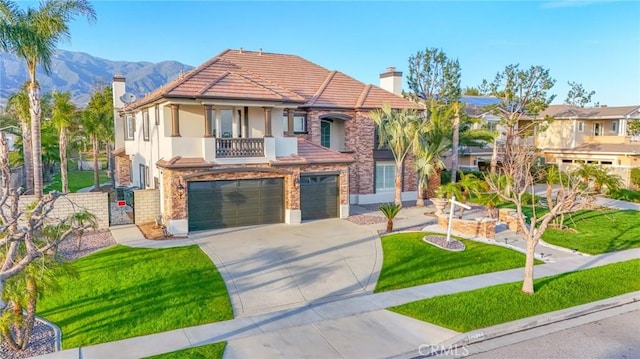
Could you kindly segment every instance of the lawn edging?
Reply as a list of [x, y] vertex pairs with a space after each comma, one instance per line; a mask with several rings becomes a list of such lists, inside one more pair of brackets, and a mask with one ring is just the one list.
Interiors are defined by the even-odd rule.
[[[572, 307], [525, 318], [510, 322], [479, 329], [464, 333], [438, 344], [438, 348], [455, 348], [478, 343], [519, 332], [585, 316], [591, 314], [630, 304], [637, 304], [633, 310], [640, 309], [640, 291], [636, 291], [609, 298]], [[437, 355], [437, 349], [430, 354]]]

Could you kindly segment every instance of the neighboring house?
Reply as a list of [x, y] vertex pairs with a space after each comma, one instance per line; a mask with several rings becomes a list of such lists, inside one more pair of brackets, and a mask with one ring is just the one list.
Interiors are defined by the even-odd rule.
[[[160, 211], [171, 233], [182, 234], [195, 230], [278, 222], [294, 224], [309, 219], [348, 216], [350, 203], [371, 203], [393, 199], [394, 167], [388, 151], [375, 149], [374, 124], [368, 113], [388, 102], [393, 108], [415, 108], [415, 104], [399, 96], [402, 74], [392, 69], [381, 75], [381, 84], [390, 90], [364, 84], [338, 71], [331, 71], [297, 56], [240, 50], [227, 50], [141, 99], [125, 105], [125, 77], [114, 76], [114, 120], [116, 131], [116, 181], [118, 185], [160, 189]], [[415, 198], [416, 177], [412, 162], [408, 160], [403, 171], [405, 198]]]
[[640, 119], [640, 105], [636, 106], [584, 108], [566, 105], [551, 105], [537, 117], [541, 119], [547, 116], [555, 118], [544, 131], [537, 131], [535, 138], [535, 146], [543, 152], [547, 162], [557, 164], [561, 169], [565, 169], [577, 163], [587, 163], [603, 165], [609, 168], [612, 173], [619, 175], [629, 187], [630, 169], [634, 167], [640, 167], [640, 138], [627, 136], [627, 123], [632, 120]]

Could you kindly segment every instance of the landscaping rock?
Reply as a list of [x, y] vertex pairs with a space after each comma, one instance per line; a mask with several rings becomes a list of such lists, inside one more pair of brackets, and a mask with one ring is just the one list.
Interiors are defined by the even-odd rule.
[[29, 339], [29, 346], [25, 350], [17, 352], [13, 351], [6, 343], [4, 340], [0, 344], [0, 358], [7, 359], [12, 359], [27, 358], [51, 353], [55, 351], [55, 331], [48, 325], [40, 321], [36, 320], [35, 324]]

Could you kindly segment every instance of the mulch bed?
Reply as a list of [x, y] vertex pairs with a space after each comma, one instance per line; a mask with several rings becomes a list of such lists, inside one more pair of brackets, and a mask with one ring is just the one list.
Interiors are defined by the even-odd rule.
[[445, 236], [429, 235], [424, 237], [424, 241], [446, 250], [455, 251], [462, 251], [466, 248], [464, 244], [460, 241], [453, 238], [452, 237], [448, 243]]
[[387, 222], [386, 218], [380, 216], [366, 215], [355, 215], [347, 218], [347, 220], [353, 223], [361, 225], [368, 225], [372, 224], [385, 223]]

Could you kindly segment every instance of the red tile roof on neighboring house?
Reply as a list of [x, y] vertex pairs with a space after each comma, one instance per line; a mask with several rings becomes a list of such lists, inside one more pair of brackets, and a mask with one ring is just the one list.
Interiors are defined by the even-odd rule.
[[372, 85], [367, 85], [339, 71], [330, 71], [298, 56], [291, 55], [228, 49], [188, 73], [157, 89], [147, 96], [127, 106], [131, 110], [164, 98], [221, 99], [264, 101], [272, 101], [295, 104], [301, 107], [324, 108], [367, 109], [380, 108], [385, 102], [396, 108], [417, 108], [417, 104]]

